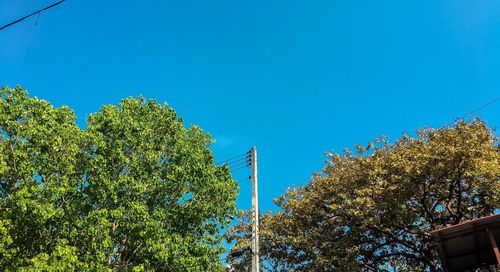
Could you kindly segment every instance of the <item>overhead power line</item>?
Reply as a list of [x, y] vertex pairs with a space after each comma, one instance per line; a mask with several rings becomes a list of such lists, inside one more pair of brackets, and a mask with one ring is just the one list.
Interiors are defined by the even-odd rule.
[[244, 160], [248, 160], [250, 159], [250, 155], [247, 156], [243, 157], [242, 157], [238, 159], [231, 161], [226, 162], [224, 163], [230, 165], [232, 164], [240, 162]]
[[[500, 100], [500, 96], [482, 105], [468, 113], [461, 117], [460, 119], [464, 119], [478, 112], [496, 102]], [[446, 128], [454, 124], [456, 122], [451, 122], [446, 125], [441, 128]]]
[[230, 171], [233, 173], [243, 169], [247, 169], [249, 167], [247, 166], [242, 166], [244, 167], [240, 167]]
[[479, 111], [496, 102], [499, 100], [500, 100], [500, 96], [496, 98], [481, 106], [468, 113], [461, 118], [463, 119]]
[[244, 165], [251, 166], [251, 159], [247, 159], [247, 160], [240, 162], [232, 164], [227, 165], [229, 166], [229, 168], [233, 168], [235, 167]]
[[246, 153], [241, 154], [225, 160], [220, 162], [219, 164], [230, 164], [246, 158], [249, 158], [250, 154], [250, 152], [246, 152]]
[[7, 24], [0, 27], [0, 31], [8, 27], [18, 23], [32, 16], [39, 14], [44, 11], [54, 7], [67, 0], [61, 0], [59, 1], [54, 3], [50, 5], [38, 10], [27, 15], [11, 22]]

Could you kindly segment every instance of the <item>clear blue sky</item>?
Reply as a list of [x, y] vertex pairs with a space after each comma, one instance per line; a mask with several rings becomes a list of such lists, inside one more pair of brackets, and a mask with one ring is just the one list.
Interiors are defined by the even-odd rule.
[[[357, 143], [364, 144], [382, 134], [395, 138], [425, 126], [441, 126], [500, 95], [500, 1], [368, 1], [290, 1], [276, 0], [234, 1], [155, 0], [127, 1], [68, 0], [62, 4], [41, 14], [35, 27], [36, 16], [0, 32], [0, 85], [23, 85], [33, 95], [50, 101], [56, 105], [68, 105], [76, 111], [80, 125], [84, 128], [86, 115], [98, 110], [101, 105], [119, 102], [122, 97], [141, 95], [170, 103], [188, 123], [198, 124], [218, 140], [213, 149], [219, 161], [244, 152], [253, 145], [258, 147], [260, 163], [260, 197], [262, 210], [273, 209], [272, 198], [281, 195], [289, 186], [304, 184], [313, 172], [321, 169], [327, 151], [340, 151]], [[53, 2], [49, 0], [0, 0], [0, 25]], [[478, 113], [493, 127], [500, 125], [500, 101]], [[244, 172], [238, 171], [236, 177], [241, 179], [240, 209], [250, 207], [250, 188]]]

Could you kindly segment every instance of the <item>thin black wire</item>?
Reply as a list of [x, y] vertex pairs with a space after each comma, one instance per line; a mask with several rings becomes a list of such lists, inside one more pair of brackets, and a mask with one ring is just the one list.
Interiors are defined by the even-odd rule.
[[18, 23], [30, 17], [40, 13], [43, 11], [47, 10], [60, 4], [66, 0], [61, 0], [48, 6], [38, 10], [25, 16], [18, 19], [0, 27], [0, 31], [8, 27]]
[[251, 158], [246, 158], [245, 156], [244, 160], [237, 161], [228, 163], [224, 163], [217, 165], [220, 167], [226, 165], [230, 167], [233, 165], [235, 165], [243, 162], [243, 163], [247, 160], [251, 160]]
[[230, 169], [230, 173], [236, 172], [236, 171], [247, 168], [250, 169], [250, 166], [248, 165], [241, 165], [243, 166], [236, 167], [232, 169]]
[[251, 157], [251, 155], [250, 155], [243, 157], [239, 159], [233, 161], [225, 162], [226, 164], [230, 164], [238, 162], [246, 159], [250, 159]]
[[249, 155], [248, 154], [250, 153], [246, 152], [245, 153], [238, 155], [235, 156], [230, 158], [223, 161], [221, 162], [226, 162], [231, 161], [237, 159], [241, 157], [245, 157]]
[[[486, 103], [466, 114], [459, 119], [464, 119], [483, 109], [500, 100], [500, 96]], [[336, 217], [333, 215], [329, 215], [327, 214], [323, 216], [300, 216], [298, 217], [302, 220], [328, 220], [333, 219]], [[443, 127], [447, 127], [453, 124], [455, 122], [452, 122]], [[238, 169], [233, 170], [233, 172], [238, 170], [241, 169], [246, 168], [246, 166]], [[293, 215], [286, 215], [293, 218], [295, 216]], [[265, 239], [267, 238], [263, 237], [260, 239], [267, 240]]]
[[[486, 103], [466, 114], [459, 119], [463, 119], [483, 109], [500, 100], [500, 96]], [[332, 215], [326, 214], [323, 216], [298, 216], [299, 219], [311, 220], [325, 220], [334, 219], [336, 215]], [[443, 127], [443, 128], [447, 127], [453, 124], [455, 122], [452, 122]], [[287, 216], [292, 217], [292, 218], [297, 216], [295, 215], [284, 215]]]
[[[500, 96], [484, 104], [477, 108], [466, 114], [460, 118], [458, 119], [464, 119], [479, 111], [483, 109], [500, 100]], [[448, 127], [454, 124], [455, 122], [453, 121], [442, 127], [444, 128]]]
[[242, 169], [248, 168], [248, 166], [244, 166], [233, 170], [230, 171], [233, 173]]
[[246, 160], [248, 161], [241, 162], [233, 165], [229, 165], [230, 170], [232, 168], [233, 168], [244, 165], [248, 166], [252, 165], [250, 164], [251, 162], [251, 160]]
[[38, 25], [39, 17], [40, 19], [41, 12], [38, 12], [38, 14], [35, 24], [36, 27]]
[[462, 117], [462, 119], [467, 117], [483, 109], [499, 100], [500, 100], [500, 96], [496, 98], [481, 106], [475, 109]]
[[243, 163], [246, 163], [251, 162], [251, 158], [244, 158], [244, 160], [239, 160], [241, 161], [234, 162], [227, 164], [228, 166], [235, 165]]
[[242, 167], [237, 169], [236, 169], [231, 172], [234, 173], [246, 168], [247, 167]]
[[220, 162], [219, 164], [222, 164], [227, 163], [234, 160], [235, 159], [237, 159], [244, 156], [246, 157], [249, 156], [251, 151], [248, 151], [243, 154], [238, 155], [234, 157], [230, 158]]

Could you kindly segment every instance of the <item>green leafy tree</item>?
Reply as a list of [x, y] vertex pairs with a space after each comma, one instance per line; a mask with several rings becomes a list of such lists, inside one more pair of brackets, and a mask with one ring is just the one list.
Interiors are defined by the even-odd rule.
[[0, 92], [0, 271], [99, 271], [110, 270], [145, 271], [222, 271], [220, 256], [223, 251], [221, 229], [227, 226], [227, 217], [235, 212], [236, 182], [231, 178], [228, 168], [216, 166], [210, 148], [211, 138], [195, 125], [185, 129], [182, 121], [170, 107], [151, 100], [126, 98], [118, 106], [108, 105], [89, 117], [86, 130], [82, 130], [76, 125], [74, 112], [67, 107], [54, 108], [50, 103], [30, 96], [21, 87], [11, 88], [3, 87]]
[[[425, 129], [418, 131], [416, 138], [406, 135], [392, 144], [383, 138], [365, 147], [357, 146], [357, 152], [346, 151], [342, 154], [328, 154], [328, 160], [322, 172], [314, 175], [307, 185], [289, 190], [275, 201], [282, 211], [262, 215], [261, 248], [263, 264], [275, 271], [395, 271], [442, 271], [436, 251], [433, 247], [429, 232], [433, 230], [491, 214], [500, 207], [500, 151], [498, 140], [482, 121], [476, 120], [469, 123], [458, 121], [454, 127], [438, 129]], [[236, 240], [232, 253], [249, 246], [250, 232], [249, 224], [241, 224], [232, 228], [228, 235], [229, 241]], [[229, 263], [238, 271], [248, 271], [248, 253], [229, 259]]]

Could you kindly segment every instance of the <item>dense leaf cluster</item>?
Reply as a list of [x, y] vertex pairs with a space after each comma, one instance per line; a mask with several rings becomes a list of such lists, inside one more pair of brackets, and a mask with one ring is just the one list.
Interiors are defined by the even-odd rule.
[[[430, 231], [490, 214], [500, 207], [500, 151], [498, 140], [482, 121], [467, 122], [458, 121], [454, 127], [419, 130], [415, 138], [406, 135], [392, 144], [383, 138], [365, 147], [357, 145], [357, 152], [346, 151], [342, 154], [328, 154], [327, 163], [322, 172], [315, 175], [307, 185], [291, 189], [275, 201], [283, 209], [276, 213], [268, 213], [262, 216], [262, 234], [261, 247], [263, 263], [275, 271], [394, 271], [442, 271], [429, 235]], [[237, 241], [233, 251], [249, 246], [249, 225], [240, 224], [232, 229], [228, 237]], [[238, 271], [248, 271], [247, 256], [240, 256], [229, 260]]]
[[86, 130], [82, 130], [76, 125], [74, 112], [66, 107], [54, 108], [50, 103], [36, 98], [30, 98], [21, 87], [12, 88], [2, 87], [0, 94], [0, 271], [103, 271], [107, 270], [206, 271], [222, 270], [222, 265], [219, 259], [222, 251], [220, 230], [227, 225], [227, 215], [234, 213], [237, 184], [231, 177], [227, 167], [216, 167], [210, 150], [211, 138], [195, 125], [187, 129], [171, 107], [142, 99], [124, 99], [118, 106], [108, 105], [89, 117]]

